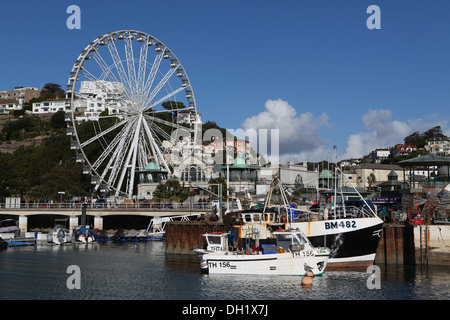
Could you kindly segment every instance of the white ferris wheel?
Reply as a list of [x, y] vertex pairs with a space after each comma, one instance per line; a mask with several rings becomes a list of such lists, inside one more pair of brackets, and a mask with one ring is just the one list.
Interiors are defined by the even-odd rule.
[[143, 32], [131, 30], [121, 30], [103, 35], [93, 41], [81, 52], [70, 73], [66, 93], [66, 112], [67, 134], [71, 136], [71, 148], [76, 150], [76, 159], [83, 164], [83, 172], [90, 175], [94, 193], [104, 192], [117, 197], [132, 198], [141, 175], [145, 175], [150, 163], [153, 170], [170, 173], [170, 154], [176, 150], [178, 154], [191, 152], [196, 137], [197, 127], [197, 111], [193, 90], [186, 72], [173, 52], [159, 40]]

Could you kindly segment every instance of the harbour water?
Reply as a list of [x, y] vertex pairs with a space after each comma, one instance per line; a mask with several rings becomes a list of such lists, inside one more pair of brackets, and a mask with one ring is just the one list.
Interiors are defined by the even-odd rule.
[[[99, 243], [87, 245], [69, 244], [58, 246], [44, 243], [34, 246], [10, 247], [0, 252], [0, 300], [185, 300], [194, 301], [217, 300], [372, 300], [450, 300], [450, 267], [390, 266], [380, 266], [379, 287], [370, 289], [368, 285], [370, 274], [363, 271], [328, 271], [323, 276], [314, 278], [312, 286], [301, 286], [301, 277], [293, 276], [225, 276], [200, 274], [199, 259], [193, 255], [166, 254], [163, 241], [141, 243]], [[75, 274], [68, 270], [69, 266], [79, 266], [79, 289], [69, 289], [70, 278]]]

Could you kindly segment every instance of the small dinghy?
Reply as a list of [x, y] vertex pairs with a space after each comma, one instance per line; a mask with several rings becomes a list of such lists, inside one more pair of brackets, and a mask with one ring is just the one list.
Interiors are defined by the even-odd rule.
[[61, 225], [56, 225], [47, 235], [47, 239], [48, 243], [53, 243], [59, 245], [72, 242], [73, 238], [71, 234]]
[[118, 229], [116, 232], [111, 238], [114, 242], [117, 242], [126, 241], [125, 234], [123, 229]]
[[95, 234], [95, 237], [96, 241], [100, 243], [107, 242], [109, 241], [109, 237], [106, 231], [104, 230], [102, 230]]
[[124, 237], [129, 241], [134, 242], [138, 241], [137, 235], [138, 237], [138, 231], [134, 229], [132, 229], [130, 230], [126, 233], [125, 233]]
[[95, 235], [93, 231], [87, 227], [81, 227], [78, 231], [78, 235], [77, 240], [87, 245], [88, 244], [93, 243], [95, 240]]

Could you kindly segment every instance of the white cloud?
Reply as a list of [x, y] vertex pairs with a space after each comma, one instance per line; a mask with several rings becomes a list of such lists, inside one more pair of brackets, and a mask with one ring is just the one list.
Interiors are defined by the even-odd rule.
[[417, 119], [402, 121], [392, 120], [392, 111], [385, 109], [380, 109], [376, 110], [369, 110], [362, 118], [362, 122], [363, 126], [371, 131], [367, 132], [361, 132], [352, 134], [348, 137], [346, 151], [342, 157], [343, 159], [354, 158], [358, 158], [367, 155], [377, 148], [381, 148], [392, 147], [397, 144], [404, 143], [404, 138], [412, 133], [417, 131], [421, 133], [435, 126], [440, 125], [445, 135], [445, 128], [448, 123], [444, 120], [438, 120], [432, 123], [424, 123], [423, 119]]
[[266, 129], [270, 132], [271, 129], [279, 129], [279, 151], [280, 159], [283, 163], [287, 158], [297, 161], [315, 161], [311, 159], [316, 155], [322, 157], [328, 153], [324, 149], [329, 142], [319, 137], [318, 130], [327, 129], [330, 127], [328, 114], [323, 113], [316, 118], [311, 112], [307, 112], [300, 114], [287, 102], [280, 99], [276, 100], [268, 100], [265, 104], [265, 109], [260, 113], [245, 120], [242, 125], [243, 130], [255, 129], [257, 132], [261, 129]]

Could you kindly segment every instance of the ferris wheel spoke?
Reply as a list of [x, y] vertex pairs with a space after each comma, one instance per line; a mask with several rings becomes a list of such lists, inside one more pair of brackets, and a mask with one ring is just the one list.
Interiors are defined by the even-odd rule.
[[190, 110], [193, 108], [189, 108], [184, 107], [180, 108], [163, 110], [152, 110], [151, 113], [152, 114], [166, 113], [171, 112], [177, 112]]
[[[131, 142], [130, 147], [127, 151], [127, 156], [122, 168], [121, 174], [118, 181], [116, 194], [117, 196], [119, 192], [126, 174], [129, 169], [131, 169], [131, 175], [130, 179], [131, 181], [130, 185], [132, 186], [134, 182], [135, 160], [137, 155], [139, 136], [142, 122], [140, 117], [137, 122], [137, 126], [134, 130], [133, 135], [133, 139]], [[130, 163], [131, 158], [134, 160]]]
[[159, 69], [165, 50], [165, 48], [159, 52], [156, 56], [151, 68], [149, 75], [143, 89], [143, 93], [141, 101], [142, 105], [143, 104], [150, 93], [156, 74]]
[[116, 180], [121, 168], [124, 166], [123, 159], [128, 149], [131, 142], [131, 137], [133, 134], [133, 130], [131, 130], [133, 126], [131, 125], [121, 138], [121, 141], [115, 151], [113, 157], [115, 164], [112, 168], [110, 175], [108, 179], [108, 184], [113, 185], [116, 189], [120, 191], [120, 185], [116, 185]]
[[120, 122], [119, 122], [107, 129], [103, 131], [91, 138], [87, 140], [80, 144], [81, 147], [83, 148], [94, 141], [95, 141], [112, 131], [126, 123], [129, 120], [124, 120]]
[[155, 139], [148, 125], [147, 121], [143, 118], [144, 129], [146, 133], [150, 143], [155, 159], [159, 159], [157, 160], [157, 164], [159, 167], [161, 162], [162, 163], [165, 169], [169, 172], [170, 172], [170, 170], [160, 150], [156, 144]]
[[[102, 173], [100, 177], [101, 178], [95, 187], [94, 192], [96, 192], [105, 178], [109, 171], [111, 171], [110, 176], [108, 183], [114, 182], [114, 179], [110, 179], [113, 177], [113, 171], [115, 167], [113, 165], [114, 162], [117, 161], [117, 156], [120, 152], [120, 147], [117, 147], [112, 155], [109, 160]], [[109, 153], [116, 145], [121, 143], [125, 140], [122, 139], [122, 135], [117, 135], [113, 142], [112, 142], [99, 158], [93, 166], [93, 170], [97, 171], [98, 167], [106, 158]], [[129, 127], [125, 129], [130, 129], [130, 125]]]
[[[102, 76], [99, 78], [104, 79], [108, 78], [110, 81], [115, 82], [120, 82], [117, 78], [112, 71], [111, 67], [108, 66], [108, 65], [103, 58], [98, 52], [99, 51], [94, 51], [93, 55], [92, 56], [102, 71]], [[83, 66], [83, 69], [85, 69], [85, 66]], [[95, 77], [94, 77], [94, 78], [98, 79]]]
[[143, 105], [144, 106], [145, 106], [150, 103], [153, 99], [164, 86], [174, 73], [175, 73], [176, 69], [177, 68], [172, 68], [167, 72], [158, 84], [153, 90], [150, 94], [150, 95], [145, 101]]
[[132, 89], [130, 86], [130, 82], [126, 73], [123, 65], [122, 60], [115, 44], [115, 41], [110, 41], [107, 45], [111, 56], [113, 60], [121, 82], [125, 85], [126, 84], [125, 90], [128, 94], [127, 95], [130, 99], [132, 95], [131, 96]]
[[95, 162], [92, 166], [94, 170], [98, 170], [97, 169], [104, 161], [111, 152], [120, 142], [126, 135], [131, 126], [129, 122], [115, 137], [111, 143], [105, 148], [103, 152]]
[[127, 64], [128, 73], [129, 87], [130, 85], [132, 100], [136, 102], [137, 102], [137, 93], [136, 91], [138, 87], [137, 82], [137, 78], [136, 74], [135, 65], [134, 55], [132, 43], [132, 36], [130, 35], [125, 38], [125, 52]]
[[153, 158], [158, 168], [161, 168], [160, 163], [160, 158], [156, 150], [158, 149], [157, 144], [156, 146], [155, 140], [146, 120], [144, 119], [143, 121], [145, 134], [146, 134], [147, 139], [143, 139], [146, 141], [148, 141], [148, 144], [150, 148], [150, 155], [154, 157]]
[[154, 121], [158, 122], [158, 123], [172, 127], [172, 128], [186, 131], [190, 132], [191, 130], [191, 129], [175, 123], [161, 119], [157, 117], [152, 116], [147, 114], [146, 117], [151, 120]]
[[148, 53], [148, 46], [146, 41], [143, 41], [141, 45], [139, 59], [138, 72], [137, 83], [139, 102], [142, 103], [143, 97], [145, 76], [146, 70], [146, 65]]
[[152, 108], [157, 105], [158, 105], [163, 102], [167, 100], [171, 97], [175, 95], [181, 91], [187, 88], [185, 87], [181, 87], [168, 94], [162, 98], [158, 100], [150, 105], [144, 108], [144, 112], [145, 111]]

